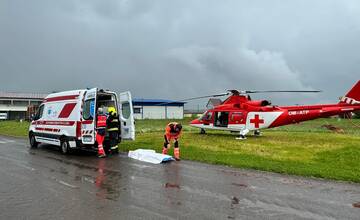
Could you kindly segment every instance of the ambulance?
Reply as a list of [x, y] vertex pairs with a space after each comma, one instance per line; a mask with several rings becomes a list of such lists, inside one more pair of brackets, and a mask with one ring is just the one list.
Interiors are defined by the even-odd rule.
[[119, 130], [118, 134], [109, 136], [108, 132], [106, 132], [104, 147], [106, 151], [111, 147], [118, 144], [123, 140], [135, 140], [135, 129], [131, 93], [127, 92], [120, 93], [119, 96], [114, 92], [102, 89], [93, 88], [87, 89], [60, 92], [48, 95], [43, 101], [36, 114], [32, 116], [28, 134], [31, 147], [36, 148], [41, 143], [49, 144], [59, 146], [62, 153], [66, 154], [70, 152], [74, 149], [81, 149], [96, 150], [97, 146], [96, 139], [97, 109], [101, 107], [106, 114], [109, 108], [114, 107], [120, 119], [118, 125]]

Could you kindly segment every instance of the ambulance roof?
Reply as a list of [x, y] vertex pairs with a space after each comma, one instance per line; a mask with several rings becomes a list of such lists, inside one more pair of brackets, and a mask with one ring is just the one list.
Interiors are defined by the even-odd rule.
[[82, 92], [87, 91], [84, 89], [80, 90], [74, 90], [66, 91], [55, 93], [49, 94], [45, 99], [57, 97], [64, 96], [78, 95]]

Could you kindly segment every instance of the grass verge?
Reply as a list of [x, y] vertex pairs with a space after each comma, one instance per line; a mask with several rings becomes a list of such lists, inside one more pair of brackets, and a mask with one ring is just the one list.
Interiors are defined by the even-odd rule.
[[29, 122], [23, 121], [25, 122], [11, 121], [0, 121], [0, 134], [4, 135], [20, 137], [27, 137], [28, 133], [29, 126]]
[[[319, 119], [295, 125], [286, 126], [274, 129], [265, 130], [262, 137], [249, 136], [245, 141], [235, 140], [236, 134], [219, 131], [209, 131], [204, 135], [199, 134], [198, 130], [187, 125], [190, 119], [180, 120], [184, 127], [184, 132], [180, 142], [181, 158], [215, 164], [220, 164], [235, 167], [255, 169], [274, 172], [349, 181], [360, 182], [360, 127], [360, 120]], [[161, 152], [163, 141], [163, 131], [169, 120], [142, 120], [136, 122], [136, 141], [125, 141], [120, 144], [120, 150], [125, 151], [141, 148], [154, 150]], [[19, 136], [27, 136], [28, 122], [21, 123], [12, 121], [0, 122], [0, 134]], [[321, 126], [323, 125], [332, 125], [342, 129], [344, 133], [335, 133]]]

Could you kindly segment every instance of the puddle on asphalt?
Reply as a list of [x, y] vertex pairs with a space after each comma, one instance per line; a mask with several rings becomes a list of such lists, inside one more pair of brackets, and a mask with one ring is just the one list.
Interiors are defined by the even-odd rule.
[[[240, 201], [239, 198], [238, 198], [235, 196], [234, 195], [231, 199], [231, 202], [230, 209], [233, 210], [235, 209], [236, 205], [238, 205]], [[228, 219], [230, 217], [231, 218], [235, 216], [228, 216]]]
[[244, 188], [248, 187], [248, 185], [240, 183], [232, 183], [232, 185], [240, 187], [244, 187]]
[[69, 173], [64, 167], [60, 167], [59, 170], [59, 172], [63, 174], [68, 175]]
[[[91, 170], [98, 173], [99, 169], [104, 170], [101, 172], [104, 172], [106, 176], [117, 176], [115, 177], [121, 176], [121, 175], [120, 171], [111, 169], [103, 168], [98, 167], [85, 164], [78, 162], [70, 161], [57, 158], [49, 156], [44, 156], [49, 159], [50, 159], [63, 163], [67, 165], [72, 165], [80, 169], [87, 170]], [[60, 169], [62, 168], [60, 166], [59, 170], [60, 168], [59, 172], [63, 173], [64, 172], [68, 172]], [[101, 166], [105, 167], [107, 166], [106, 163]]]
[[80, 169], [86, 169], [96, 171], [94, 172], [98, 171], [98, 168], [93, 166], [86, 165], [81, 163], [69, 161], [50, 156], [45, 156], [45, 158], [46, 158], [57, 161], [63, 163], [67, 165], [71, 165], [75, 166]]
[[179, 201], [175, 202], [177, 201], [171, 201], [170, 204], [173, 205], [180, 206], [183, 204]]
[[221, 172], [226, 174], [235, 176], [239, 176], [239, 174], [237, 172], [233, 171], [224, 170], [220, 170]]
[[180, 189], [180, 186], [178, 184], [170, 183], [166, 183], [165, 186], [165, 188], [175, 188]]
[[233, 196], [231, 200], [231, 204], [234, 205], [239, 204], [239, 199], [235, 196]]
[[75, 176], [74, 180], [76, 181], [85, 182], [83, 183], [87, 182], [86, 183], [94, 184], [95, 182], [94, 178], [88, 175], [84, 175], [80, 176], [79, 175]]
[[358, 203], [354, 203], [353, 206], [355, 208], [360, 208], [360, 202], [356, 202]]

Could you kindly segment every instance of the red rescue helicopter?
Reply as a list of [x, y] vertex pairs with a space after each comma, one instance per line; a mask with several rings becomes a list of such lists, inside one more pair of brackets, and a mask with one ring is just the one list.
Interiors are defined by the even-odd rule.
[[278, 106], [272, 105], [268, 100], [251, 100], [250, 94], [256, 93], [279, 92], [321, 92], [319, 91], [246, 91], [230, 90], [226, 93], [215, 95], [199, 97], [185, 100], [187, 101], [201, 98], [216, 97], [231, 95], [220, 104], [208, 110], [198, 119], [191, 121], [190, 125], [201, 129], [201, 133], [205, 133], [207, 129], [223, 130], [235, 132], [239, 132], [239, 137], [236, 139], [246, 139], [246, 135], [251, 131], [256, 135], [260, 135], [260, 129], [272, 128], [314, 119], [352, 112], [360, 110], [360, 79], [351, 90], [345, 96], [341, 98], [339, 103], [335, 104], [310, 105], [302, 106]]

